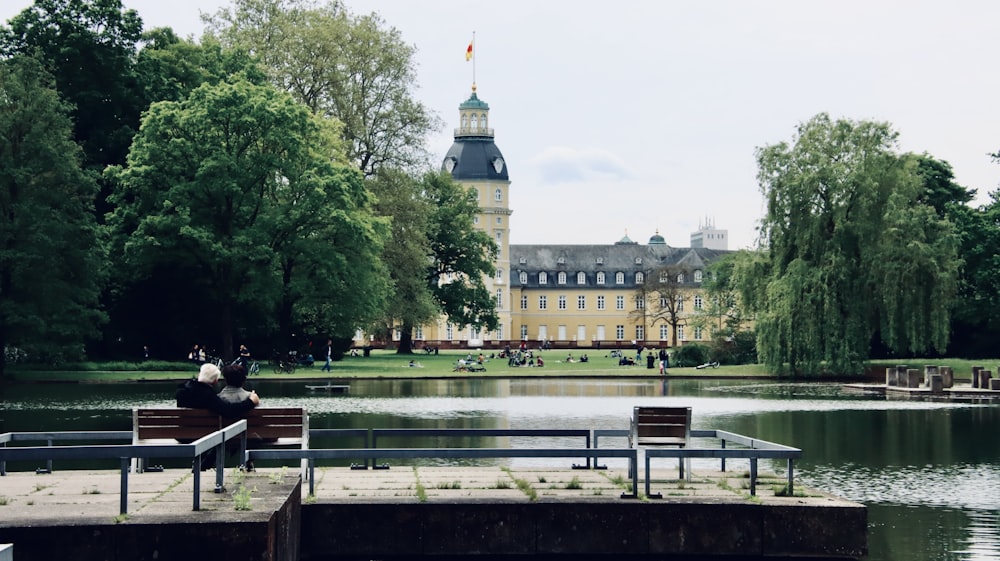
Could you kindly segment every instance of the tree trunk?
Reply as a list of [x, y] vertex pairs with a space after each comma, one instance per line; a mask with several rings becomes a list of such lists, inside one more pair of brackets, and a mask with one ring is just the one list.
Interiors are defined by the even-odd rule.
[[396, 354], [404, 354], [408, 355], [413, 354], [413, 345], [412, 336], [413, 326], [405, 322], [404, 323], [401, 328], [400, 339]]
[[221, 333], [221, 358], [227, 361], [234, 357], [233, 350], [233, 329], [232, 306], [231, 302], [225, 301], [221, 307], [220, 327]]

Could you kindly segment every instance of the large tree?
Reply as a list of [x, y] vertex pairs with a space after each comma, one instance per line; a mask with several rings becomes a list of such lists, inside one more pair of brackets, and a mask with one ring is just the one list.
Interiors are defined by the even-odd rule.
[[124, 163], [129, 146], [138, 126], [141, 112], [145, 107], [134, 71], [135, 52], [142, 30], [142, 21], [134, 10], [125, 10], [120, 0], [35, 0], [33, 5], [9, 20], [9, 27], [0, 27], [0, 55], [11, 56], [19, 54], [39, 56], [54, 77], [56, 88], [71, 107], [75, 139], [83, 147], [84, 167], [101, 172], [107, 165]]
[[634, 319], [641, 320], [644, 326], [647, 321], [651, 328], [662, 322], [670, 328], [670, 346], [674, 347], [678, 345], [677, 335], [678, 327], [687, 323], [683, 311], [684, 302], [688, 290], [684, 280], [690, 281], [691, 270], [687, 267], [679, 264], [667, 264], [650, 271], [645, 281], [637, 289], [634, 299], [643, 301], [645, 305], [629, 314]]
[[762, 222], [762, 258], [744, 263], [754, 271], [742, 295], [755, 313], [761, 359], [775, 372], [860, 374], [876, 336], [894, 352], [943, 351], [947, 345], [959, 263], [955, 228], [927, 203], [915, 157], [896, 153], [896, 133], [885, 123], [831, 119], [822, 113], [800, 126], [793, 144], [781, 143], [757, 150], [758, 180], [767, 201], [767, 213]]
[[[96, 333], [96, 327], [103, 317], [96, 304], [102, 284], [103, 253], [98, 241], [93, 206], [96, 187], [91, 176], [81, 170], [81, 151], [72, 139], [71, 108], [61, 102], [51, 77], [37, 60], [29, 57], [15, 57], [0, 62], [0, 350], [15, 347], [45, 352], [50, 357], [72, 344], [82, 351], [82, 341]], [[0, 378], [5, 364], [5, 353], [0, 356]]]
[[372, 184], [379, 197], [379, 211], [392, 214], [394, 242], [386, 247], [383, 255], [393, 279], [394, 296], [380, 324], [383, 329], [399, 328], [401, 338], [397, 353], [411, 354], [413, 329], [443, 316], [450, 324], [495, 330], [500, 322], [496, 312], [496, 301], [485, 286], [484, 277], [493, 275], [497, 247], [489, 235], [475, 227], [473, 219], [480, 211], [474, 192], [455, 182], [449, 174], [429, 172], [417, 178], [398, 172], [383, 171]]
[[287, 91], [317, 114], [343, 122], [343, 135], [348, 143], [348, 156], [367, 177], [384, 168], [412, 169], [423, 165], [427, 159], [423, 146], [427, 134], [439, 126], [437, 119], [414, 95], [417, 81], [413, 46], [406, 44], [397, 29], [390, 27], [376, 14], [357, 16], [350, 13], [340, 1], [330, 1], [320, 4], [306, 0], [235, 0], [232, 8], [224, 8], [208, 20], [211, 30], [226, 46], [239, 48], [260, 58], [275, 85]]
[[238, 319], [252, 318], [259, 330], [275, 332], [287, 346], [299, 324], [333, 333], [351, 333], [379, 309], [383, 285], [377, 264], [385, 229], [371, 214], [371, 202], [357, 171], [349, 170], [338, 149], [333, 129], [287, 95], [272, 88], [241, 81], [198, 87], [185, 101], [152, 104], [129, 155], [127, 168], [110, 171], [118, 186], [113, 199], [117, 206], [111, 222], [118, 234], [118, 246], [128, 266], [140, 277], [165, 268], [178, 268], [190, 273], [186, 293], [174, 294], [175, 298], [200, 298], [209, 306], [205, 312], [224, 357], [232, 357]]

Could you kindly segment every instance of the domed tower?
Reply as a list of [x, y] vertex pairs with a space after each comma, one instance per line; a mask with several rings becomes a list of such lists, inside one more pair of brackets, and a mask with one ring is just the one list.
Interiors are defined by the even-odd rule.
[[477, 97], [474, 83], [470, 97], [459, 105], [459, 127], [454, 130], [454, 141], [442, 162], [442, 170], [447, 171], [458, 182], [475, 191], [480, 209], [475, 221], [478, 228], [490, 234], [499, 249], [495, 264], [496, 276], [486, 280], [486, 285], [497, 300], [497, 312], [500, 319], [500, 327], [496, 333], [480, 334], [483, 339], [502, 340], [511, 339], [511, 307], [508, 274], [510, 269], [509, 252], [510, 217], [512, 213], [509, 204], [509, 179], [507, 165], [499, 149], [494, 142], [494, 131], [489, 126], [489, 105]]

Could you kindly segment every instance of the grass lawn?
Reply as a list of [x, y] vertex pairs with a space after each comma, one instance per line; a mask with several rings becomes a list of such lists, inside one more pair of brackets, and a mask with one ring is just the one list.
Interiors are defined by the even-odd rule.
[[[328, 373], [321, 370], [323, 362], [319, 361], [312, 367], [298, 367], [294, 374], [277, 374], [264, 362], [260, 363], [260, 374], [252, 379], [322, 379], [397, 378], [539, 377], [658, 377], [658, 369], [647, 369], [644, 361], [642, 366], [618, 366], [618, 359], [608, 357], [606, 353], [587, 353], [590, 358], [589, 362], [566, 362], [567, 351], [546, 351], [541, 355], [545, 360], [545, 367], [508, 367], [506, 359], [489, 358], [489, 352], [484, 352], [486, 372], [455, 372], [457, 361], [467, 356], [467, 352], [455, 350], [441, 351], [439, 355], [416, 354], [410, 355], [398, 355], [393, 351], [376, 350], [368, 357], [347, 357], [332, 364], [332, 372]], [[157, 363], [148, 367], [140, 363], [127, 363], [75, 365], [64, 370], [42, 370], [35, 368], [8, 367], [4, 378], [13, 382], [80, 381], [90, 382], [175, 380], [195, 376], [198, 368], [190, 363]], [[669, 376], [741, 377], [748, 376], [768, 376], [761, 365], [721, 366], [717, 369], [669, 368]], [[574, 358], [579, 358], [582, 352], [573, 352]], [[410, 360], [414, 361], [415, 367], [409, 367]]]
[[[545, 360], [545, 367], [508, 367], [506, 359], [489, 359], [489, 352], [484, 353], [486, 357], [486, 372], [455, 372], [456, 362], [468, 354], [457, 350], [443, 351], [438, 355], [417, 354], [411, 355], [398, 355], [393, 351], [373, 350], [370, 357], [347, 357], [333, 364], [331, 373], [321, 372], [322, 360], [311, 367], [299, 367], [294, 374], [276, 374], [265, 362], [261, 362], [260, 374], [253, 379], [341, 380], [373, 378], [566, 377], [658, 377], [658, 370], [645, 368], [645, 364], [634, 366], [618, 366], [617, 359], [609, 357], [606, 352], [588, 352], [590, 362], [566, 362], [568, 351], [546, 351], [542, 355]], [[99, 382], [177, 380], [196, 376], [197, 366], [182, 362], [123, 363], [87, 363], [68, 367], [64, 370], [42, 370], [35, 367], [8, 366], [4, 379], [10, 382], [41, 382], [60, 381]], [[922, 369], [925, 364], [952, 366], [958, 378], [969, 378], [973, 364], [996, 371], [1000, 359], [978, 360], [952, 359], [873, 360], [870, 371], [880, 378], [885, 367], [903, 364]], [[772, 377], [762, 365], [724, 366], [715, 369], [669, 368], [670, 377]], [[577, 360], [582, 352], [576, 351], [572, 354]], [[808, 381], [810, 377], [800, 377], [800, 381]], [[416, 366], [408, 366], [411, 358]]]

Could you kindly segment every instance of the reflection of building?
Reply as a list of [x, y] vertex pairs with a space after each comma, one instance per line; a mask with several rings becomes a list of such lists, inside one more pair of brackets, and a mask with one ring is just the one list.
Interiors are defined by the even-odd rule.
[[[653, 325], [636, 312], [636, 295], [646, 276], [664, 265], [679, 265], [689, 272], [682, 289], [690, 297], [684, 315], [696, 314], [701, 302], [700, 288], [705, 267], [718, 256], [726, 252], [726, 230], [704, 229], [692, 234], [692, 248], [672, 248], [657, 232], [645, 246], [625, 238], [611, 245], [510, 245], [509, 178], [507, 164], [495, 143], [493, 129], [489, 127], [489, 105], [478, 98], [474, 85], [470, 97], [459, 106], [459, 126], [454, 133], [454, 142], [444, 158], [442, 166], [455, 180], [476, 192], [481, 210], [475, 221], [479, 228], [491, 234], [499, 249], [495, 277], [486, 280], [487, 286], [496, 297], [500, 326], [496, 332], [479, 334], [467, 326], [452, 326], [443, 320], [439, 324], [419, 327], [414, 334], [415, 341], [444, 347], [487, 346], [500, 347], [508, 343], [549, 341], [556, 346], [593, 346], [599, 341], [606, 347], [641, 340], [660, 347], [670, 340], [668, 327], [661, 323]], [[709, 340], [710, 334], [692, 326], [684, 326], [678, 332], [678, 341]]]

